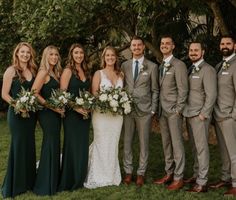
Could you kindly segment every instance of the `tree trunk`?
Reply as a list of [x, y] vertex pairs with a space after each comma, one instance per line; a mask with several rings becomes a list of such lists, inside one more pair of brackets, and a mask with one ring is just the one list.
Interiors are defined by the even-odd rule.
[[220, 9], [219, 5], [216, 0], [208, 0], [207, 3], [212, 10], [216, 21], [217, 21], [221, 34], [225, 35], [228, 34], [229, 34], [228, 28], [227, 27], [224, 21], [224, 19], [222, 15], [222, 13]]
[[236, 0], [229, 0], [229, 1], [236, 9]]
[[153, 44], [148, 41], [145, 41], [145, 45], [148, 49], [152, 51], [153, 55], [155, 56], [157, 61], [160, 63], [161, 63], [162, 59], [162, 55], [159, 49], [158, 49], [152, 45]]

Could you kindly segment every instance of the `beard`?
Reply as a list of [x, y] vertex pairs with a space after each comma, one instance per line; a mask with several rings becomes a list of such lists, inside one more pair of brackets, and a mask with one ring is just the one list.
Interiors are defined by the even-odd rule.
[[224, 48], [220, 50], [222, 55], [227, 57], [233, 54], [234, 52], [234, 48], [230, 49], [228, 48]]

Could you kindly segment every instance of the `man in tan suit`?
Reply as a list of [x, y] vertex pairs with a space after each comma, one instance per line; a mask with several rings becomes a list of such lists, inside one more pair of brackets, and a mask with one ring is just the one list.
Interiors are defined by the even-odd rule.
[[194, 159], [194, 174], [191, 178], [186, 180], [185, 183], [194, 183], [196, 184], [187, 191], [191, 192], [207, 192], [207, 186], [209, 163], [209, 156], [208, 141], [209, 125], [211, 120], [211, 116], [216, 98], [217, 92], [216, 73], [214, 68], [204, 61], [203, 57], [205, 52], [203, 46], [200, 42], [192, 42], [189, 47], [189, 57], [193, 65], [189, 69], [189, 93], [186, 106], [185, 106], [183, 114], [186, 117], [187, 127], [191, 143], [192, 143]]
[[158, 72], [157, 65], [150, 61], [144, 57], [144, 51], [145, 47], [144, 42], [141, 37], [135, 36], [131, 39], [131, 44], [130, 48], [132, 52], [133, 58], [123, 63], [121, 67], [124, 74], [125, 86], [129, 93], [133, 96], [135, 103], [135, 110], [130, 114], [124, 117], [124, 155], [123, 160], [124, 168], [126, 175], [123, 181], [127, 185], [131, 183], [132, 179], [133, 167], [132, 161], [133, 157], [132, 152], [132, 144], [134, 133], [136, 128], [138, 134], [140, 147], [139, 166], [137, 172], [137, 176], [136, 185], [141, 186], [144, 184], [144, 176], [146, 171], [148, 160], [148, 155], [149, 137], [151, 125], [151, 117], [155, 114], [157, 107], [158, 96], [159, 92], [158, 81]]
[[216, 102], [214, 109], [213, 115], [215, 122], [215, 126], [218, 143], [219, 144], [222, 162], [222, 171], [221, 180], [218, 182], [209, 186], [212, 188], [219, 188], [225, 186], [229, 186], [232, 182], [232, 187], [224, 195], [232, 195], [236, 196], [236, 56], [234, 51], [235, 45], [235, 39], [231, 36], [222, 36], [220, 43], [220, 47], [221, 53], [223, 57], [223, 61], [219, 63], [216, 67], [218, 84], [217, 83], [218, 89], [217, 94], [218, 94]]
[[183, 109], [187, 99], [188, 87], [187, 70], [186, 66], [183, 62], [178, 59], [174, 57], [172, 53], [175, 47], [173, 39], [169, 36], [165, 36], [161, 38], [160, 49], [163, 55], [163, 62], [159, 68], [160, 101], [159, 105], [160, 127], [162, 138], [163, 147], [165, 159], [165, 167], [166, 175], [162, 178], [154, 181], [155, 184], [164, 184], [168, 182], [172, 182], [166, 189], [173, 190], [177, 190], [183, 187], [183, 173], [185, 165], [185, 156], [182, 133], [182, 125], [183, 119], [182, 115]]

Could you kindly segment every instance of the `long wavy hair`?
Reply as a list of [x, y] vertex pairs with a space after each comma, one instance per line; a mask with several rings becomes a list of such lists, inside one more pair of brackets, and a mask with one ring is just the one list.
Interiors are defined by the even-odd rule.
[[76, 44], [72, 44], [69, 50], [69, 51], [66, 63], [66, 68], [67, 68], [71, 69], [72, 73], [77, 76], [78, 76], [77, 74], [76, 65], [75, 61], [73, 57], [73, 52], [75, 48], [79, 48], [82, 49], [82, 50], [84, 54], [84, 58], [81, 64], [81, 67], [84, 73], [86, 78], [90, 79], [91, 78], [90, 73], [89, 67], [88, 66], [88, 62], [87, 55], [86, 55], [84, 47], [80, 44], [78, 43], [74, 43]]
[[49, 46], [48, 46], [44, 49], [41, 60], [40, 64], [40, 68], [38, 69], [43, 69], [49, 72], [50, 68], [50, 65], [48, 61], [48, 58], [51, 50], [56, 50], [58, 54], [58, 61], [54, 67], [53, 66], [53, 71], [57, 77], [59, 79], [62, 72], [61, 61], [61, 59], [58, 48], [55, 46], [51, 45]]
[[114, 65], [114, 69], [117, 75], [120, 75], [118, 76], [122, 75], [118, 59], [118, 55], [117, 51], [114, 47], [110, 46], [106, 46], [108, 47], [105, 47], [102, 53], [101, 58], [101, 64], [100, 66], [102, 69], [106, 67], [105, 56], [106, 52], [109, 50], [110, 50], [114, 53], [116, 57], [116, 61]]
[[27, 67], [31, 72], [34, 78], [36, 75], [37, 67], [35, 61], [35, 52], [31, 45], [29, 43], [25, 42], [20, 42], [15, 48], [13, 54], [12, 62], [12, 66], [14, 66], [16, 73], [16, 74], [19, 78], [19, 79], [22, 83], [25, 79], [25, 77], [23, 75], [23, 70], [21, 66], [20, 67], [20, 63], [18, 55], [17, 55], [21, 47], [25, 46], [29, 48], [30, 52], [30, 58], [27, 64]]

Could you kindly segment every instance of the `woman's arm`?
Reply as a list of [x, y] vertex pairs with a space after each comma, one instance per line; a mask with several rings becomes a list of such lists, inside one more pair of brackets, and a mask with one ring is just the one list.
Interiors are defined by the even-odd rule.
[[97, 94], [100, 88], [100, 71], [96, 71], [93, 77], [92, 84], [92, 94], [95, 95]]
[[9, 104], [11, 104], [12, 99], [13, 100], [9, 93], [10, 93], [11, 85], [12, 85], [12, 81], [14, 77], [16, 72], [15, 71], [14, 67], [12, 66], [8, 68], [5, 72], [3, 76], [2, 95], [1, 93], [2, 97], [2, 99], [3, 99]]

